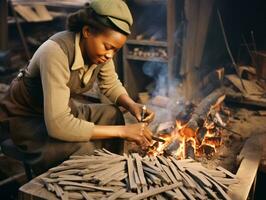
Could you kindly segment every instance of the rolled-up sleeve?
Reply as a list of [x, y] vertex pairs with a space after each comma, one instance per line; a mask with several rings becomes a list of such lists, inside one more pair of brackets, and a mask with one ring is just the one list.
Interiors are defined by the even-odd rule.
[[91, 137], [91, 133], [95, 123], [88, 122], [84, 120], [76, 118], [71, 114], [71, 110], [69, 106], [70, 94], [70, 90], [67, 84], [69, 80], [70, 76], [70, 72], [69, 65], [67, 57], [63, 51], [58, 44], [53, 41], [48, 40], [40, 47], [36, 53], [38, 54], [41, 78], [42, 82], [44, 99], [44, 114], [45, 122], [47, 127], [48, 133], [51, 137], [61, 140], [74, 142], [83, 141], [88, 141]]
[[123, 94], [127, 94], [127, 92], [125, 88], [123, 86], [121, 82], [118, 78], [118, 76], [116, 72], [115, 71], [113, 60], [110, 60], [109, 62], [102, 66], [99, 72], [98, 77], [98, 84], [101, 91], [111, 102], [116, 103], [117, 100], [119, 96]]

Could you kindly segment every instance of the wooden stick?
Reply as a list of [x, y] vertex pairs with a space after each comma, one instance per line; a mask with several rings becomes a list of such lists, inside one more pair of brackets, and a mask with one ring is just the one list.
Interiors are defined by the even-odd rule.
[[69, 192], [68, 195], [70, 199], [78, 199], [82, 200], [83, 198], [82, 194], [78, 192]]
[[233, 65], [235, 69], [239, 79], [240, 79], [241, 83], [242, 86], [245, 91], [247, 91], [245, 87], [242, 79], [239, 72], [239, 69], [235, 61], [230, 49], [229, 44], [227, 40], [226, 34], [224, 28], [222, 18], [220, 13], [218, 9], [217, 12], [218, 16], [222, 31], [224, 39], [228, 53], [231, 59]]
[[129, 199], [130, 200], [140, 200], [148, 197], [153, 196], [160, 193], [170, 190], [174, 189], [175, 188], [180, 186], [180, 183], [176, 183], [169, 185], [157, 188], [156, 188], [149, 190], [148, 191], [137, 195]]
[[88, 191], [95, 191], [95, 189], [83, 187], [77, 186], [64, 186], [63, 190], [64, 189], [66, 191], [83, 191], [81, 190]]
[[137, 169], [137, 173], [138, 175], [142, 186], [147, 185], [143, 170], [142, 162], [141, 161], [141, 157], [137, 154], [133, 154], [134, 157], [136, 162]]
[[145, 171], [145, 173], [146, 177], [147, 177], [155, 184], [160, 185], [161, 183], [161, 179], [156, 176], [155, 175]]
[[172, 162], [168, 159], [166, 159], [166, 160], [168, 164], [168, 165], [173, 173], [176, 179], [176, 180], [181, 181], [182, 179], [182, 178], [178, 171], [177, 170], [177, 169]]
[[224, 168], [220, 166], [219, 166], [215, 168], [221, 171], [227, 175], [232, 178], [236, 178], [236, 175], [232, 173]]
[[188, 186], [186, 187], [195, 189], [196, 187], [196, 186], [192, 178], [189, 177], [191, 176], [189, 176], [184, 172], [180, 172], [180, 175], [183, 177], [184, 181], [183, 182]]
[[216, 191], [220, 194], [222, 195], [223, 199], [227, 200], [231, 200], [231, 199], [228, 195], [219, 185], [220, 184], [216, 184], [218, 183], [212, 179], [211, 179], [207, 177], [207, 178], [214, 186], [217, 190]]
[[177, 183], [178, 182], [170, 170], [168, 166], [162, 165], [163, 168], [166, 173], [170, 179], [173, 183]]
[[51, 173], [49, 176], [49, 177], [54, 178], [59, 177], [59, 175], [68, 175], [77, 174], [81, 171], [77, 169], [70, 169], [72, 170], [67, 170], [55, 173]]
[[192, 195], [186, 188], [182, 187], [180, 187], [180, 189], [187, 198], [191, 200], [196, 200]]
[[157, 167], [151, 164], [150, 163], [150, 162], [143, 160], [142, 159], [142, 163], [146, 166], [156, 171], [160, 172], [161, 170]]
[[87, 200], [92, 200], [92, 197], [89, 196], [87, 192], [83, 191], [81, 191], [82, 196]]
[[89, 188], [102, 191], [113, 191], [113, 189], [105, 187], [98, 187], [90, 184], [84, 183], [78, 183], [70, 181], [61, 181], [57, 184], [62, 185], [77, 186], [83, 187], [85, 188]]
[[125, 179], [123, 178], [127, 177], [127, 174], [123, 172], [123, 170], [120, 170], [122, 171], [118, 171], [116, 174], [111, 175], [113, 176], [106, 177], [103, 181], [102, 179], [99, 183], [99, 185], [103, 185], [102, 186], [107, 184], [113, 180], [119, 181]]
[[191, 177], [192, 177], [198, 181], [196, 182], [201, 182], [204, 186], [209, 187], [211, 188], [212, 186], [212, 184], [208, 181], [204, 175], [200, 173], [195, 170], [187, 168], [186, 170], [187, 170]]
[[136, 191], [137, 189], [137, 185], [135, 181], [134, 174], [134, 165], [131, 157], [129, 156], [127, 159], [128, 174], [129, 180], [130, 189], [133, 191]]
[[54, 189], [57, 197], [62, 197], [64, 193], [64, 192], [60, 186], [58, 184], [54, 183], [53, 182]]
[[118, 198], [125, 193], [126, 193], [126, 189], [120, 189], [120, 190], [114, 193], [107, 198], [107, 200], [114, 200]]

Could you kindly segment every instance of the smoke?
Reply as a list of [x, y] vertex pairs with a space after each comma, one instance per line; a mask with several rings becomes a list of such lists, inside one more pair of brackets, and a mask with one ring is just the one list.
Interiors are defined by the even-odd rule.
[[180, 83], [180, 82], [177, 78], [173, 79], [169, 79], [168, 69], [168, 65], [167, 63], [157, 62], [145, 62], [143, 66], [143, 70], [144, 74], [152, 78], [154, 81], [152, 84], [152, 86], [148, 86], [148, 91], [151, 95], [153, 97], [159, 96], [163, 96], [176, 100], [180, 100], [181, 96], [178, 92], [177, 88], [179, 87]]
[[[181, 18], [178, 23], [177, 29], [175, 31], [172, 36], [173, 37], [172, 41], [174, 42], [174, 55], [169, 55], [169, 53], [166, 46], [157, 46], [151, 47], [152, 45], [148, 47], [144, 48], [144, 51], [148, 51], [153, 54], [158, 52], [158, 50], [163, 51], [163, 55], [158, 55], [156, 54], [150, 58], [154, 57], [154, 61], [148, 61], [144, 63], [142, 67], [143, 73], [147, 76], [151, 77], [153, 80], [152, 84], [147, 85], [146, 89], [151, 97], [151, 101], [147, 103], [150, 105], [156, 105], [151, 102], [158, 96], [165, 97], [169, 100], [164, 107], [156, 106], [152, 107], [156, 114], [155, 122], [157, 117], [160, 122], [169, 121], [176, 117], [176, 109], [181, 109], [182, 106], [179, 101], [183, 101], [183, 95], [180, 88], [180, 79], [178, 78], [179, 72], [179, 62], [181, 54], [181, 50], [182, 36], [185, 24]], [[145, 9], [139, 9], [138, 14], [134, 16], [135, 20], [135, 26], [138, 27], [136, 32], [136, 36], [140, 39], [148, 40], [153, 41], [166, 41], [170, 40], [167, 34], [167, 10], [165, 6], [161, 6], [161, 4], [157, 4], [152, 7], [145, 7]], [[168, 71], [169, 68], [168, 63], [174, 63], [173, 71]], [[156, 62], [161, 59], [162, 61], [167, 60], [167, 62]]]
[[[175, 121], [176, 117], [182, 113], [186, 113], [186, 104], [181, 87], [182, 80], [177, 77], [178, 71], [178, 65], [180, 57], [180, 49], [176, 47], [181, 45], [181, 39], [182, 26], [176, 30], [174, 35], [175, 39], [174, 41], [175, 45], [175, 54], [167, 58], [168, 62], [157, 62], [153, 61], [151, 62], [147, 62], [143, 64], [143, 73], [153, 79], [153, 83], [146, 88], [150, 95], [151, 99], [149, 103], [156, 114], [155, 121], [154, 119], [153, 125], [159, 124], [162, 122], [171, 121]], [[157, 105], [153, 103], [157, 97], [165, 97], [164, 101], [166, 98], [167, 102], [163, 107], [153, 106], [151, 105]], [[169, 68], [168, 63], [172, 63], [172, 60], [174, 64], [174, 70], [169, 73]], [[157, 35], [156, 31], [154, 31], [154, 35]], [[160, 35], [160, 33], [157, 34]]]
[[[152, 129], [156, 129], [157, 125], [163, 122], [171, 121], [175, 121], [177, 114], [181, 112], [184, 108], [183, 104], [179, 102], [183, 101], [183, 95], [181, 95], [177, 88], [179, 87], [180, 82], [178, 79], [170, 80], [168, 73], [168, 64], [160, 62], [146, 62], [143, 66], [143, 71], [147, 76], [152, 77], [154, 81], [152, 85], [148, 89], [148, 91], [151, 95], [151, 99], [149, 103], [153, 110], [156, 114], [155, 119], [151, 125]], [[164, 101], [163, 106], [154, 106], [156, 101], [158, 102], [158, 97], [160, 102]]]
[[148, 76], [153, 78], [154, 80], [154, 85], [156, 85], [152, 88], [153, 90], [154, 91], [149, 91], [153, 97], [158, 95], [163, 96], [167, 96], [167, 74], [168, 72], [166, 63], [154, 62], [146, 62], [143, 66], [143, 72]]

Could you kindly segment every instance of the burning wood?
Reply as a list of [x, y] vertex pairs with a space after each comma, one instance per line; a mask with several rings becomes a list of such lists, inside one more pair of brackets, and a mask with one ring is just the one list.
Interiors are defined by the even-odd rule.
[[226, 192], [229, 185], [238, 182], [234, 175], [226, 170], [220, 167], [214, 170], [208, 169], [192, 159], [178, 160], [173, 157], [155, 156], [147, 157], [141, 157], [136, 153], [128, 155], [119, 155], [111, 153], [105, 150], [96, 150], [94, 155], [75, 156], [71, 156], [69, 160], [63, 162], [60, 166], [50, 169], [47, 177], [42, 177], [45, 187], [59, 198], [64, 199], [72, 198], [73, 199], [125, 199], [136, 200], [145, 199], [150, 197], [160, 199], [230, 199]]
[[178, 118], [176, 122], [176, 127], [170, 132], [166, 133], [161, 131], [157, 133], [158, 136], [163, 138], [166, 141], [163, 143], [157, 142], [152, 145], [148, 152], [148, 155], [172, 155], [182, 159], [187, 158], [195, 158], [204, 154], [208, 157], [212, 156], [216, 152], [216, 148], [220, 146], [221, 140], [222, 129], [225, 129], [226, 124], [224, 123], [220, 113], [222, 110], [222, 103], [225, 97], [224, 92], [221, 88], [212, 93], [202, 100], [200, 104], [195, 108], [192, 115], [186, 113], [186, 115], [191, 117], [185, 122], [183, 117], [179, 120]]

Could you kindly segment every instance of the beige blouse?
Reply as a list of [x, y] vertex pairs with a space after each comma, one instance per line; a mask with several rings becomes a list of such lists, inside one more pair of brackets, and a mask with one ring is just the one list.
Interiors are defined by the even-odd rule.
[[[91, 138], [91, 133], [94, 127], [94, 123], [90, 122], [74, 117], [70, 112], [69, 102], [70, 96], [70, 89], [67, 85], [72, 70], [79, 70], [79, 76], [81, 81], [86, 84], [90, 79], [93, 71], [97, 65], [85, 66], [79, 45], [80, 38], [79, 34], [76, 34], [75, 39], [75, 56], [73, 64], [70, 69], [67, 56], [56, 42], [49, 40], [42, 44], [36, 52], [31, 60], [27, 70], [27, 76], [34, 77], [41, 76], [44, 99], [44, 117], [48, 132], [51, 137], [67, 141], [87, 141]], [[120, 95], [127, 93], [119, 80], [115, 70], [113, 60], [111, 60], [102, 67], [98, 75], [98, 84], [101, 91], [109, 100], [115, 103]]]

